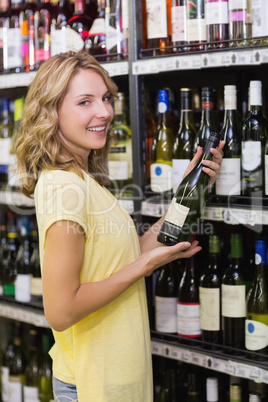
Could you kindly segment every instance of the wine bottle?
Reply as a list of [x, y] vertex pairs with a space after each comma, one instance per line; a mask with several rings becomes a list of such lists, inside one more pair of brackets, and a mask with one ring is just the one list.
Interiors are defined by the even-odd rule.
[[41, 339], [41, 354], [39, 370], [39, 398], [40, 402], [49, 402], [53, 400], [52, 385], [52, 360], [48, 353], [51, 347], [51, 342], [49, 334], [43, 331]]
[[176, 312], [177, 308], [177, 301], [178, 285], [177, 276], [174, 264], [170, 263], [161, 268], [157, 279], [155, 291], [155, 320], [156, 330], [160, 332], [171, 333], [176, 334], [177, 330], [177, 316]]
[[8, 186], [11, 188], [18, 188], [20, 185], [20, 181], [19, 176], [16, 170], [17, 166], [17, 161], [15, 151], [15, 144], [19, 133], [20, 125], [23, 113], [24, 102], [23, 98], [18, 98], [14, 100], [14, 120], [13, 131], [11, 140], [9, 160], [8, 173]]
[[200, 323], [202, 335], [202, 340], [210, 344], [204, 346], [208, 348], [215, 349], [222, 343], [221, 312], [221, 296], [220, 292], [222, 273], [220, 265], [220, 238], [216, 235], [209, 235], [209, 264], [207, 269], [202, 274], [199, 281], [199, 290], [200, 312]]
[[22, 68], [22, 61], [21, 46], [22, 48], [21, 39], [21, 31], [19, 17], [21, 10], [22, 12], [23, 4], [22, 0], [11, 0], [11, 7], [9, 10], [7, 30], [2, 34], [5, 36], [5, 40], [3, 42], [4, 66], [4, 72], [20, 72]]
[[118, 60], [122, 59], [127, 58], [128, 42], [128, 4], [126, 0], [106, 0], [105, 15], [105, 21], [106, 43], [106, 49], [108, 60]]
[[218, 128], [216, 123], [215, 114], [215, 95], [212, 88], [208, 87], [203, 87], [201, 95], [202, 103], [201, 109], [202, 107], [201, 114], [201, 121], [200, 126], [195, 138], [194, 143], [194, 154], [197, 150], [198, 146], [204, 147], [206, 142], [209, 137], [211, 132], [218, 132]]
[[205, 146], [203, 154], [200, 160], [192, 170], [182, 181], [177, 190], [169, 207], [163, 223], [158, 234], [157, 239], [160, 243], [167, 245], [174, 245], [180, 241], [187, 240], [196, 232], [198, 221], [205, 206], [209, 191], [209, 177], [203, 170], [202, 160], [212, 159], [211, 148], [216, 148], [219, 143], [219, 134], [212, 132]]
[[[106, 0], [99, 0], [97, 3], [96, 15], [94, 18], [92, 25], [90, 29], [89, 36], [86, 43], [86, 50], [96, 58], [100, 62], [106, 60], [106, 55], [107, 51], [106, 46], [106, 31], [107, 29], [105, 21]], [[112, 32], [113, 30], [112, 26], [111, 28]], [[119, 34], [120, 35], [121, 31]]]
[[114, 117], [113, 126], [114, 140], [109, 151], [108, 162], [108, 166], [109, 176], [112, 181], [112, 186], [111, 191], [115, 193], [118, 196], [124, 196], [131, 195], [132, 169], [132, 158], [131, 135], [131, 130], [127, 121], [125, 105], [125, 94], [119, 91], [118, 96], [114, 103]]
[[232, 383], [234, 384], [230, 384], [230, 402], [242, 402], [241, 387], [241, 385], [240, 384]]
[[233, 195], [231, 194], [240, 195], [241, 193], [241, 153], [242, 127], [237, 112], [237, 103], [236, 86], [232, 85], [226, 85], [224, 88], [224, 120], [222, 129], [220, 133], [221, 139], [225, 141], [224, 154], [221, 164], [221, 168], [217, 177], [216, 184], [216, 194], [221, 195]]
[[1, 297], [4, 293], [3, 282], [3, 267], [2, 262], [5, 257], [7, 246], [7, 231], [6, 218], [6, 214], [2, 212], [0, 214], [0, 295]]
[[0, 136], [0, 184], [4, 189], [8, 183], [8, 170], [10, 155], [11, 142], [13, 129], [9, 113], [10, 112], [9, 103], [9, 98], [1, 98], [1, 113]]
[[251, 0], [242, 1], [230, 0], [228, 1], [229, 21], [229, 36], [230, 42], [229, 47], [240, 47], [247, 46], [251, 44], [250, 38], [252, 38], [252, 19]]
[[38, 397], [39, 391], [38, 387], [39, 383], [39, 367], [38, 344], [38, 333], [36, 329], [30, 329], [27, 337], [28, 345], [29, 357], [25, 369], [25, 383], [23, 386], [23, 402], [39, 401]]
[[15, 295], [15, 281], [17, 273], [16, 266], [15, 262], [18, 250], [19, 243], [18, 242], [18, 233], [14, 214], [10, 211], [8, 211], [8, 215], [7, 230], [8, 228], [7, 237], [7, 250], [4, 257], [2, 261], [3, 267], [3, 277], [4, 291], [4, 295], [14, 297]]
[[187, 40], [189, 46], [190, 44], [189, 50], [192, 51], [204, 50], [205, 42], [207, 41], [206, 34], [205, 11], [205, 0], [187, 0], [187, 20], [186, 22], [187, 26], [186, 30], [187, 34]]
[[40, 259], [39, 251], [38, 234], [37, 229], [36, 229], [31, 232], [31, 238], [33, 242], [32, 245], [32, 250], [30, 258], [30, 271], [31, 275], [30, 282], [30, 290], [31, 300], [32, 302], [36, 302], [40, 304], [42, 304], [43, 299], [42, 280], [41, 276]]
[[188, 374], [188, 381], [187, 398], [187, 402], [201, 402], [200, 395], [200, 387], [197, 373], [190, 371]]
[[10, 401], [9, 396], [9, 372], [10, 362], [13, 358], [14, 354], [14, 346], [13, 342], [14, 332], [14, 322], [10, 321], [7, 327], [7, 344], [3, 351], [2, 357], [1, 374], [1, 401], [4, 402], [8, 402]]
[[50, 36], [52, 15], [53, 11], [53, 7], [51, 3], [45, 0], [41, 0], [37, 10], [36, 10], [34, 15], [35, 37], [35, 65], [37, 69], [41, 63], [49, 59], [51, 55], [51, 43]]
[[[80, 36], [83, 41], [83, 45], [80, 50], [84, 47], [87, 40], [89, 36], [90, 29], [92, 25], [93, 21], [91, 17], [90, 16], [86, 14], [86, 11], [85, 0], [75, 0], [74, 5], [74, 13], [72, 17], [68, 20], [68, 24], [78, 35], [75, 36]], [[77, 37], [77, 41], [80, 43], [79, 39]]]
[[[267, 337], [268, 325], [268, 287], [266, 270], [267, 268], [267, 249], [265, 241], [261, 240], [257, 240], [255, 244], [255, 271], [254, 278], [248, 293], [246, 303], [246, 323], [245, 346], [247, 350], [253, 351], [267, 356], [268, 348], [268, 341]], [[267, 357], [254, 355], [254, 359], [265, 359]]]
[[16, 271], [15, 288], [15, 300], [22, 302], [30, 302], [31, 298], [30, 289], [31, 278], [30, 271], [30, 255], [31, 251], [30, 246], [30, 222], [28, 216], [23, 216], [20, 220], [21, 225], [20, 228], [20, 238], [19, 243], [20, 243], [18, 251], [15, 262]]
[[216, 0], [218, 1], [210, 0], [205, 0], [205, 12], [206, 32], [206, 36], [208, 44], [208, 49], [215, 49], [228, 47], [227, 42], [229, 38], [229, 31], [228, 8], [228, 0]]
[[188, 50], [187, 43], [187, 27], [186, 23], [187, 19], [187, 0], [172, 0], [171, 14], [172, 30], [172, 38], [173, 52], [177, 53], [178, 52], [184, 52]]
[[145, 4], [145, 7], [143, 7], [144, 13], [144, 18], [143, 22], [144, 26], [145, 48], [153, 50], [153, 56], [165, 53], [169, 53], [172, 51], [171, 44], [172, 44], [171, 39], [171, 0], [144, 0]]
[[14, 353], [12, 357], [9, 362], [9, 401], [23, 402], [23, 386], [25, 379], [25, 371], [26, 361], [24, 353], [22, 346], [22, 329], [20, 323], [16, 322], [15, 325], [15, 332], [13, 341], [14, 347]]
[[268, 138], [268, 120], [263, 116], [262, 101], [262, 85], [261, 81], [250, 81], [249, 92], [249, 115], [246, 119], [243, 125], [242, 154], [242, 191], [245, 196], [257, 196], [261, 197], [264, 193], [264, 185], [265, 145]]
[[252, 41], [252, 45], [254, 46], [267, 44], [268, 29], [267, 24], [267, 14], [268, 10], [267, 7], [267, 3], [260, 0], [256, 0], [258, 1], [253, 1], [251, 2], [252, 16], [252, 37], [254, 38]]
[[173, 368], [167, 368], [167, 370], [166, 371], [162, 373], [162, 377], [160, 389], [158, 394], [155, 399], [155, 402], [174, 402], [178, 401], [177, 386], [177, 374], [175, 369]]
[[147, 184], [150, 185], [150, 173], [151, 153], [151, 149], [154, 136], [156, 132], [156, 122], [155, 118], [152, 113], [150, 106], [150, 99], [148, 91], [145, 90], [145, 127], [146, 149], [146, 168]]
[[[223, 344], [227, 347], [231, 347], [242, 350], [245, 348], [245, 328], [246, 306], [246, 298], [249, 285], [249, 278], [248, 273], [243, 263], [243, 252], [242, 235], [234, 232], [231, 236], [231, 262], [228, 268], [224, 272], [222, 279], [221, 289], [222, 291], [222, 301], [221, 299], [222, 309], [223, 335]], [[232, 354], [237, 354], [241, 352], [237, 351], [232, 351]]]
[[34, 18], [34, 14], [37, 9], [37, 5], [34, 0], [26, 0], [22, 10], [19, 17], [20, 24], [21, 30], [21, 49], [23, 68], [27, 72], [35, 69], [35, 35]]
[[184, 173], [189, 163], [193, 156], [193, 146], [194, 140], [196, 136], [196, 129], [193, 116], [192, 103], [192, 93], [191, 89], [185, 88], [181, 88], [180, 91], [181, 107], [180, 120], [180, 124], [178, 132], [175, 138], [173, 149], [172, 170], [172, 178], [173, 190], [175, 191], [181, 182]]
[[219, 400], [218, 380], [216, 377], [215, 377], [208, 377], [206, 380], [206, 402], [218, 402]]
[[3, 72], [5, 63], [5, 58], [3, 46], [4, 32], [8, 31], [7, 30], [8, 24], [8, 14], [9, 2], [6, 0], [5, 0], [1, 2], [0, 7], [0, 25], [1, 39], [2, 39], [0, 42], [0, 71]]
[[185, 268], [184, 273], [180, 282], [178, 290], [177, 309], [177, 331], [178, 335], [185, 338], [200, 339], [201, 335], [200, 320], [200, 306], [199, 299], [198, 284], [196, 280], [195, 267], [195, 262], [193, 257], [186, 260]]
[[172, 189], [172, 156], [174, 141], [174, 134], [171, 126], [170, 117], [169, 96], [169, 92], [166, 90], [158, 90], [158, 120], [157, 129], [152, 143], [151, 152], [151, 165], [150, 169], [151, 183], [151, 190], [154, 192], [163, 193]]
[[249, 395], [249, 402], [261, 402], [261, 398], [260, 394], [254, 392], [250, 392]]

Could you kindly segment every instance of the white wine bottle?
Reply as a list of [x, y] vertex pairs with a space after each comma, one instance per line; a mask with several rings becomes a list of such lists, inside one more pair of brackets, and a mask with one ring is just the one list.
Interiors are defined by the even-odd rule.
[[252, 351], [260, 353], [260, 356], [254, 355], [254, 359], [265, 359], [267, 358], [261, 355], [267, 355], [268, 349], [268, 340], [267, 336], [268, 330], [268, 285], [266, 277], [267, 249], [265, 241], [261, 240], [257, 240], [255, 244], [255, 271], [254, 278], [247, 296], [246, 307], [246, 325], [245, 330], [246, 334], [245, 339], [245, 345], [246, 349]]
[[196, 229], [196, 226], [203, 210], [205, 206], [209, 191], [209, 177], [203, 170], [202, 160], [212, 159], [211, 148], [216, 148], [219, 143], [219, 133], [211, 133], [210, 137], [205, 146], [203, 154], [200, 160], [188, 175], [183, 179], [176, 192], [172, 200], [157, 238], [158, 241], [166, 245], [173, 245], [181, 241], [188, 240]]
[[161, 193], [172, 190], [172, 157], [174, 141], [174, 133], [172, 129], [170, 115], [169, 94], [169, 90], [158, 90], [158, 120], [157, 129], [152, 143], [151, 152], [151, 164], [150, 168], [151, 182], [151, 190], [154, 192]]

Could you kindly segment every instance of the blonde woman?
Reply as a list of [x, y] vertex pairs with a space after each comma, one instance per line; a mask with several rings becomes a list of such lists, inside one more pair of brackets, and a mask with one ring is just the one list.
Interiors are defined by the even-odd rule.
[[[16, 146], [19, 170], [22, 182], [22, 191], [28, 196], [34, 196], [39, 231], [44, 307], [45, 315], [53, 331], [55, 342], [50, 352], [53, 362], [53, 388], [55, 401], [108, 402], [151, 402], [153, 397], [150, 338], [148, 321], [144, 278], [164, 264], [175, 259], [191, 257], [201, 249], [197, 243], [183, 242], [171, 247], [162, 246], [155, 240], [162, 220], [139, 238], [131, 219], [105, 187], [107, 181], [105, 166], [112, 135], [109, 128], [113, 117], [113, 100], [117, 94], [117, 88], [106, 72], [93, 57], [85, 53], [68, 52], [54, 56], [41, 65], [30, 87], [26, 98], [20, 134]], [[220, 150], [213, 149], [214, 161], [207, 161], [204, 169], [214, 181], [222, 157]], [[187, 169], [192, 168], [201, 154], [200, 150]]]

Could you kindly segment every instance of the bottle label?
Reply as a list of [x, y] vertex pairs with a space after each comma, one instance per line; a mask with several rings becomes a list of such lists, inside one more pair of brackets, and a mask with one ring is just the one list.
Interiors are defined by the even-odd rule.
[[209, 288], [199, 287], [200, 314], [200, 325], [202, 330], [215, 331], [220, 331], [220, 288], [215, 289]]
[[31, 295], [36, 296], [41, 296], [43, 295], [42, 280], [43, 279], [39, 278], [31, 277], [31, 284], [30, 282], [31, 290]]
[[15, 300], [22, 302], [28, 302], [31, 300], [30, 289], [30, 283], [31, 279], [30, 275], [26, 274], [17, 274], [17, 276], [15, 282]]
[[167, 191], [172, 189], [172, 167], [170, 162], [170, 164], [162, 163], [154, 163], [150, 165], [151, 185], [151, 190], [154, 192], [162, 192]]
[[241, 158], [223, 158], [221, 163], [221, 167], [216, 179], [216, 194], [221, 195], [241, 195]]
[[222, 284], [222, 316], [232, 318], [237, 318], [246, 317], [246, 285], [228, 285]]
[[265, 195], [268, 195], [268, 155], [265, 155]]
[[165, 297], [155, 296], [155, 303], [156, 325], [156, 330], [161, 332], [172, 333], [177, 333], [177, 321], [176, 316], [177, 302], [177, 298], [171, 297]]
[[15, 288], [14, 284], [4, 284], [4, 295], [9, 296], [13, 296], [14, 298], [15, 294]]
[[0, 141], [0, 164], [3, 165], [8, 165], [9, 163], [10, 156], [11, 138], [1, 138]]
[[177, 331], [178, 335], [183, 336], [196, 338], [194, 337], [200, 337], [201, 333], [200, 322], [200, 303], [185, 303], [177, 302]]
[[147, 27], [147, 39], [161, 38], [165, 38], [168, 34], [167, 25], [167, 17], [166, 0], [146, 0]]
[[219, 1], [211, 0], [206, 0], [205, 9], [205, 13], [206, 25], [221, 24], [228, 24], [229, 21], [228, 16], [228, 1], [226, 0], [217, 0]]
[[186, 23], [187, 23], [187, 41], [190, 42], [197, 42], [206, 41], [206, 28], [205, 19], [203, 18], [198, 18], [196, 19], [188, 19]]
[[[268, 346], [268, 326], [261, 322], [253, 320], [246, 320], [245, 326], [246, 331], [245, 332], [245, 346], [247, 350], [250, 350], [255, 351], [260, 350]], [[266, 322], [267, 320], [267, 316], [265, 316]]]
[[7, 402], [9, 401], [8, 397], [9, 399], [9, 371], [8, 367], [1, 366], [1, 383], [2, 387], [1, 392], [2, 402]]
[[[6, 43], [7, 51], [6, 66], [5, 63], [5, 58], [4, 61], [4, 68], [8, 69], [11, 68], [21, 67], [22, 66], [21, 45], [22, 47], [21, 40], [21, 32], [20, 28], [10, 28], [6, 30], [6, 35], [7, 39]], [[4, 46], [5, 48], [5, 43]]]
[[126, 161], [111, 161], [109, 160], [108, 162], [109, 176], [111, 179], [118, 180], [127, 180], [128, 178], [128, 162]]
[[173, 159], [172, 162], [172, 179], [173, 187], [174, 193], [181, 182], [183, 178], [183, 175], [190, 161], [189, 159]]
[[252, 36], [254, 37], [258, 37], [267, 36], [268, 34], [267, 16], [268, 14], [268, 5], [266, 0], [252, 0], [251, 4], [252, 10]]
[[24, 402], [35, 402], [39, 401], [38, 388], [36, 387], [27, 386], [23, 386], [23, 392]]
[[11, 401], [22, 402], [22, 385], [20, 381], [20, 378], [16, 376], [9, 376], [9, 397], [8, 401]]
[[261, 141], [242, 141], [242, 161], [243, 181], [247, 181], [247, 186], [251, 188], [262, 185], [262, 174], [261, 151]]
[[175, 197], [174, 196], [167, 211], [166, 215], [165, 220], [179, 227], [183, 227], [185, 221], [190, 210], [189, 208], [181, 204], [178, 204]]
[[187, 10], [186, 6], [175, 6], [171, 8], [171, 12], [172, 32], [172, 41], [174, 42], [178, 41], [179, 42], [185, 42], [187, 41], [186, 30], [186, 10]]

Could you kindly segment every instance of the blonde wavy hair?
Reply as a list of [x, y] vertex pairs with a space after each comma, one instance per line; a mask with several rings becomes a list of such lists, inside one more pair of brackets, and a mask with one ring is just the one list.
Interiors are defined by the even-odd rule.
[[[82, 163], [78, 160], [61, 140], [57, 134], [59, 126], [58, 115], [58, 111], [66, 93], [70, 80], [79, 70], [84, 69], [92, 70], [98, 73], [103, 79], [110, 93], [112, 98], [116, 98], [118, 89], [116, 85], [105, 70], [92, 56], [85, 52], [71, 52], [61, 53], [52, 57], [41, 65], [34, 79], [29, 88], [25, 101], [22, 122], [21, 120], [20, 132], [15, 145], [15, 152], [17, 157], [18, 171], [21, 182], [21, 191], [30, 198], [33, 194], [40, 172], [45, 169], [56, 169], [74, 171], [81, 177], [83, 177], [83, 170]], [[112, 132], [109, 128], [105, 147], [90, 153], [88, 160], [88, 164], [89, 172], [92, 173], [95, 180], [102, 185], [107, 184], [107, 175], [106, 166], [109, 149], [112, 139]]]

